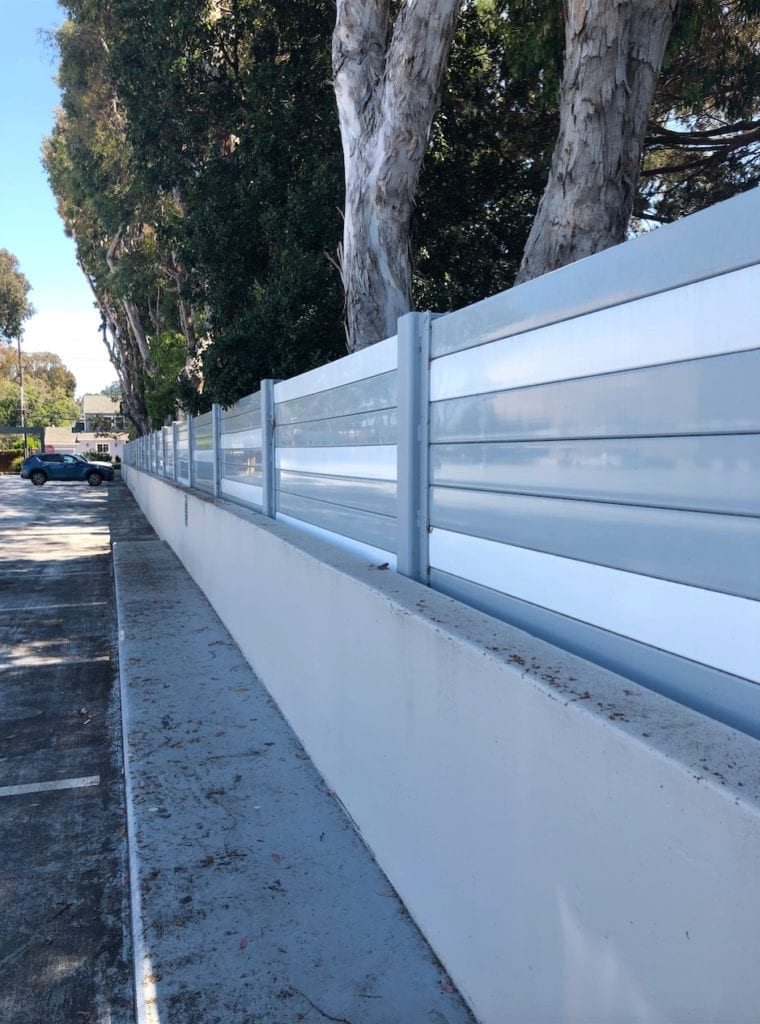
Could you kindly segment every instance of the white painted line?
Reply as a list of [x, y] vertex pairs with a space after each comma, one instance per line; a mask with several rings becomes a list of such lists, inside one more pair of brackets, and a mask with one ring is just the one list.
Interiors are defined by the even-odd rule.
[[105, 601], [92, 601], [90, 602], [84, 602], [55, 604], [32, 605], [12, 607], [9, 608], [0, 606], [0, 614], [4, 614], [10, 612], [44, 611], [58, 609], [103, 606], [109, 603]]
[[12, 786], [0, 787], [0, 797], [39, 793], [44, 792], [90, 787], [100, 785], [100, 776], [94, 776], [57, 780], [46, 782], [23, 784]]

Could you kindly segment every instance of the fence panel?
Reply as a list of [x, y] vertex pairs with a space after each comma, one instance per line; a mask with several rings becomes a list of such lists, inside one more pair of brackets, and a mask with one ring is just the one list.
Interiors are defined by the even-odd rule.
[[193, 485], [206, 493], [213, 494], [214, 490], [213, 439], [213, 420], [211, 411], [193, 418], [192, 423], [192, 477]]
[[[760, 190], [756, 189], [688, 219], [443, 317], [411, 313], [399, 321], [399, 335], [288, 381], [262, 383], [262, 391], [237, 403], [219, 419], [219, 493], [379, 560], [423, 582], [700, 710], [760, 737], [760, 338], [760, 239], [743, 227], [760, 217]], [[176, 480], [214, 494], [214, 421], [211, 413], [177, 426]], [[149, 472], [162, 472], [154, 433], [130, 447], [130, 458]], [[173, 476], [167, 449], [162, 471]]]
[[176, 453], [177, 467], [177, 482], [186, 486], [190, 486], [190, 460], [189, 437], [189, 421], [183, 421], [178, 424], [177, 431], [177, 449]]
[[261, 510], [263, 502], [261, 391], [240, 400], [228, 409], [222, 410], [221, 437], [221, 496]]
[[[492, 340], [470, 348], [466, 311], [459, 311], [456, 341], [450, 321], [433, 322], [430, 388], [430, 582], [434, 587], [699, 709], [755, 730], [760, 726], [760, 403], [757, 399], [760, 370], [757, 324], [760, 320], [760, 268], [753, 265], [712, 277], [513, 335], [508, 315], [499, 331], [489, 304]], [[469, 331], [482, 338], [483, 313], [473, 306]]]
[[161, 431], [162, 437], [163, 469], [163, 477], [170, 479], [174, 479], [174, 449], [173, 438], [174, 432], [172, 426], [164, 426]]
[[393, 337], [335, 362], [274, 386], [275, 420], [276, 509], [278, 518], [293, 520], [373, 558], [395, 564], [397, 495], [397, 338]]

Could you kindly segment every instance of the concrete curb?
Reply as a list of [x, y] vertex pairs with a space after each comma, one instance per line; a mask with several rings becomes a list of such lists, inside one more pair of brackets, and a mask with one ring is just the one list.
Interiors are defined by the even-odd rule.
[[145, 946], [142, 922], [142, 912], [138, 876], [138, 853], [136, 843], [136, 828], [131, 773], [129, 769], [128, 748], [129, 728], [127, 718], [129, 706], [124, 652], [124, 631], [121, 626], [122, 617], [120, 609], [120, 582], [114, 556], [113, 561], [115, 601], [118, 637], [119, 689], [120, 694], [122, 750], [126, 815], [130, 918], [132, 945], [134, 999], [136, 1024], [151, 1024], [147, 1008], [143, 981], [145, 958]]

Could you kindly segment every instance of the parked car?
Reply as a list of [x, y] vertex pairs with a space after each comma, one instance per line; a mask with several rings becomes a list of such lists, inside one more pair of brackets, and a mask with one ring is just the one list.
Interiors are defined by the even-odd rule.
[[108, 462], [90, 461], [80, 455], [56, 453], [38, 453], [28, 457], [21, 465], [20, 476], [24, 479], [30, 479], [32, 484], [40, 486], [49, 481], [86, 481], [91, 486], [99, 486], [103, 480], [114, 480], [114, 469]]

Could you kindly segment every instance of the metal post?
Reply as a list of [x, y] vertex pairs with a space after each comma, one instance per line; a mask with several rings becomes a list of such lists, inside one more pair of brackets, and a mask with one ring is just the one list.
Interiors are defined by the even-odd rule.
[[274, 432], [275, 424], [274, 379], [261, 380], [262, 470], [263, 484], [262, 513], [270, 518], [276, 518], [276, 475], [275, 436]]
[[188, 468], [189, 486], [192, 490], [195, 485], [195, 478], [196, 476], [193, 455], [194, 449], [194, 417], [189, 416], [187, 421], [188, 423]]
[[397, 516], [398, 530], [397, 571], [426, 585], [429, 581], [429, 389], [430, 335], [433, 313], [408, 313], [398, 320], [398, 369]]
[[179, 472], [178, 445], [179, 425], [177, 421], [172, 422], [173, 466], [173, 479], [175, 483], [178, 481]]
[[217, 403], [212, 403], [212, 447], [213, 467], [213, 493], [215, 498], [221, 496], [221, 486], [223, 455], [221, 446], [222, 438], [222, 412], [221, 405]]

